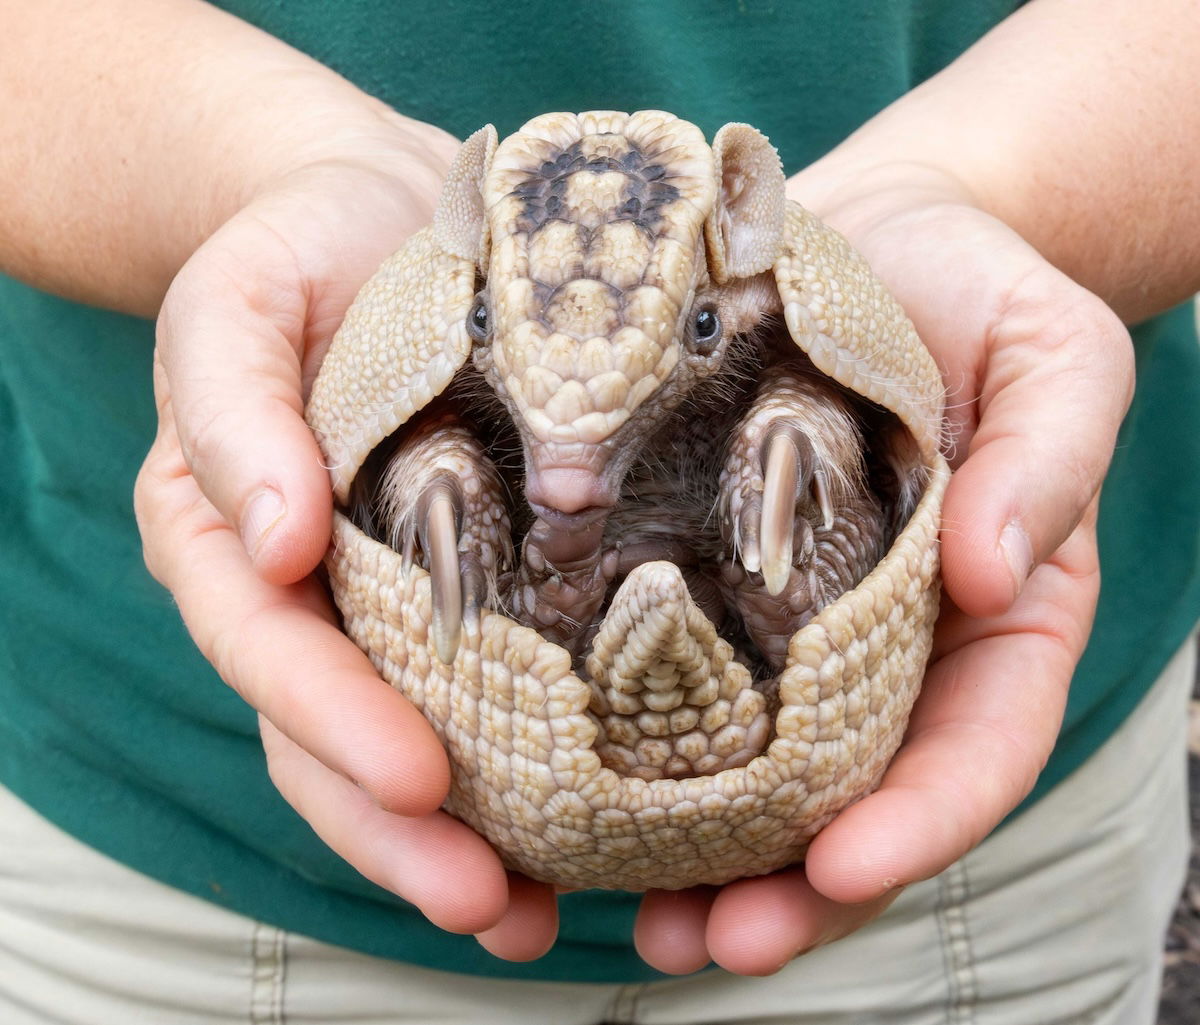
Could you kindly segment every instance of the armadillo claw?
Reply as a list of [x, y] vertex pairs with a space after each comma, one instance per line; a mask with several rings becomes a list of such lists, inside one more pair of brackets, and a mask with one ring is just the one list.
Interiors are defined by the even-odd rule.
[[418, 523], [421, 545], [426, 554], [429, 565], [433, 618], [431, 626], [437, 655], [444, 665], [452, 664], [458, 652], [462, 627], [464, 586], [459, 566], [457, 521], [461, 511], [461, 501], [454, 484], [444, 477], [426, 488], [418, 500]]
[[763, 461], [763, 485], [759, 539], [761, 571], [767, 592], [772, 595], [779, 595], [786, 585], [793, 566], [793, 537], [795, 532], [797, 495], [805, 477], [812, 479], [812, 447], [802, 432], [792, 425], [786, 424], [773, 429], [768, 440]]
[[804, 431], [794, 423], [781, 421], [772, 423], [764, 432], [761, 444], [757, 439], [740, 448], [734, 446], [722, 477], [722, 533], [730, 549], [726, 559], [739, 564], [746, 575], [760, 579], [768, 595], [776, 596], [782, 593], [793, 570], [811, 557], [813, 528], [832, 526], [834, 515], [826, 482], [828, 474], [814, 454], [813, 446]]

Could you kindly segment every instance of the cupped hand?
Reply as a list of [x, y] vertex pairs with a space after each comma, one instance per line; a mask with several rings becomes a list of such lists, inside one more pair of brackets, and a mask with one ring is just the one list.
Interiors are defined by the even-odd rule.
[[799, 954], [847, 935], [879, 915], [906, 884], [936, 875], [981, 842], [1029, 792], [1052, 750], [1062, 719], [1070, 680], [1089, 633], [1100, 584], [1095, 531], [1096, 497], [1132, 392], [1133, 364], [1129, 333], [1106, 305], [1055, 269], [1010, 229], [975, 207], [958, 184], [922, 168], [897, 168], [832, 187], [804, 177], [792, 183], [796, 197], [849, 237], [899, 299], [940, 366], [947, 390], [947, 438], [954, 472], [945, 497], [941, 542], [945, 597], [928, 672], [902, 746], [876, 792], [843, 812], [814, 840], [803, 866], [725, 886], [645, 896], [636, 928], [637, 949], [648, 963], [670, 974], [695, 971], [711, 960], [737, 974], [769, 974]]
[[269, 769], [277, 787], [324, 841], [364, 875], [416, 905], [435, 924], [453, 932], [474, 933], [500, 956], [526, 960], [548, 949], [556, 930], [554, 898], [549, 888], [507, 876], [493, 850], [469, 828], [438, 810], [447, 793], [450, 773], [444, 751], [420, 713], [381, 680], [365, 656], [342, 633], [316, 570], [329, 540], [332, 503], [328, 474], [302, 414], [304, 398], [327, 345], [358, 288], [410, 233], [428, 222], [454, 145], [449, 139], [407, 163], [391, 152], [324, 159], [299, 167], [266, 187], [198, 249], [170, 286], [159, 317], [154, 374], [160, 428], [137, 481], [136, 509], [148, 567], [173, 594], [193, 638], [227, 683], [258, 711]]
[[[813, 841], [805, 866], [712, 889], [646, 895], [635, 936], [646, 962], [666, 972], [691, 972], [712, 960], [734, 972], [765, 975], [803, 951], [846, 935], [878, 915], [905, 884], [934, 875], [981, 841], [1028, 792], [1054, 744], [1071, 674], [1086, 641], [1098, 589], [1094, 525], [1095, 499], [1132, 386], [1129, 335], [1105, 305], [1055, 270], [1014, 234], [939, 181], [913, 184], [823, 196], [811, 206], [852, 240], [900, 299], [944, 372], [955, 473], [945, 499], [942, 539], [946, 602], [929, 671], [903, 746], [877, 792], [842, 814]], [[448, 788], [447, 758], [426, 723], [341, 632], [315, 571], [328, 540], [331, 507], [329, 481], [301, 412], [308, 384], [357, 287], [431, 214], [438, 174], [429, 173], [423, 191], [376, 161], [356, 159], [306, 165], [262, 192], [201, 247], [176, 278], [161, 311], [155, 372], [160, 428], [137, 483], [137, 510], [150, 570], [172, 591], [194, 638], [225, 680], [259, 711], [269, 768], [278, 788], [323, 839], [363, 874], [415, 904], [432, 922], [451, 931], [473, 933], [498, 957], [535, 958], [553, 943], [557, 916], [551, 889], [507, 873], [483, 839], [438, 810]]]

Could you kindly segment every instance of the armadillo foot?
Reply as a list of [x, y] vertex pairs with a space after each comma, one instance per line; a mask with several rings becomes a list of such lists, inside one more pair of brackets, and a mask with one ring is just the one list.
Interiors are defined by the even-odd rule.
[[465, 630], [469, 634], [478, 629], [480, 610], [485, 606], [500, 607], [501, 577], [506, 576], [512, 565], [511, 530], [502, 481], [470, 429], [450, 413], [428, 418], [398, 443], [365, 501], [364, 518], [372, 533], [402, 555], [406, 564], [418, 563], [429, 572], [432, 610], [431, 632], [437, 657], [446, 665], [454, 662]]
[[792, 366], [775, 366], [765, 370], [751, 406], [734, 430], [720, 479], [717, 505], [722, 535], [729, 553], [750, 574], [762, 573], [770, 594], [779, 594], [795, 561], [805, 554], [795, 546], [813, 527], [832, 528], [837, 506], [866, 489], [862, 438], [850, 403], [832, 383]]
[[[823, 607], [859, 580], [873, 565], [841, 557], [847, 530], [854, 536], [853, 548], [878, 505], [867, 485], [862, 438], [853, 407], [836, 386], [796, 365], [781, 365], [765, 370], [751, 406], [734, 430], [719, 484], [718, 511], [725, 552], [719, 561], [722, 586], [732, 606], [738, 610], [746, 630], [771, 666], [781, 668], [786, 657], [787, 639]], [[831, 555], [838, 564], [834, 573], [828, 566]], [[874, 532], [882, 536], [882, 521]]]

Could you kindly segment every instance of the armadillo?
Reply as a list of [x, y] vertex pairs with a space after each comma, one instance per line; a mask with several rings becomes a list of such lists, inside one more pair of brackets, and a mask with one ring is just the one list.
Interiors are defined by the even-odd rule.
[[781, 162], [765, 136], [745, 124], [726, 124], [709, 146], [699, 128], [662, 111], [544, 114], [501, 142], [489, 125], [467, 140], [450, 170], [432, 224], [409, 239], [363, 288], [334, 339], [313, 387], [306, 411], [329, 465], [337, 509], [326, 569], [345, 628], [387, 680], [420, 708], [445, 746], [453, 771], [446, 808], [489, 839], [509, 867], [562, 887], [679, 888], [769, 872], [802, 859], [810, 839], [842, 809], [874, 790], [899, 745], [928, 660], [939, 599], [937, 527], [948, 470], [940, 449], [943, 391], [938, 369], [901, 308], [846, 241], [786, 196]]

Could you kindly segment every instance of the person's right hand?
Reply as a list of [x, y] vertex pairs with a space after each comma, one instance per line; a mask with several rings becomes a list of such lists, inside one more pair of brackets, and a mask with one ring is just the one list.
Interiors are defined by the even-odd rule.
[[364, 874], [406, 898], [444, 929], [479, 934], [503, 956], [528, 958], [550, 943], [556, 926], [550, 892], [506, 877], [497, 857], [474, 832], [437, 811], [449, 787], [447, 759], [426, 721], [375, 674], [368, 661], [342, 633], [315, 572], [329, 539], [332, 498], [320, 453], [301, 415], [308, 384], [353, 295], [407, 236], [428, 222], [457, 143], [440, 129], [403, 116], [289, 44], [202, 0], [47, 0], [34, 4], [1, 0], [0, 110], [0, 270], [48, 292], [108, 309], [159, 319], [155, 380], [160, 425], [136, 485], [135, 505], [149, 569], [168, 587], [203, 654], [258, 712], [270, 770], [281, 791], [328, 843]]
[[478, 934], [493, 953], [516, 961], [541, 955], [553, 941], [557, 916], [551, 889], [507, 873], [486, 841], [438, 809], [447, 794], [450, 773], [444, 750], [419, 712], [379, 677], [367, 659], [341, 631], [316, 570], [329, 541], [332, 503], [328, 475], [301, 410], [311, 381], [349, 302], [378, 265], [431, 216], [442, 173], [454, 151], [452, 139], [436, 136], [432, 148], [400, 165], [394, 152], [323, 161], [297, 169], [264, 190], [199, 248], [174, 279], [161, 310], [154, 370], [160, 428], [136, 484], [136, 507], [148, 567], [171, 592], [196, 643], [227, 683], [258, 711], [269, 770], [277, 788], [328, 845], [368, 878], [406, 899], [444, 930]]

